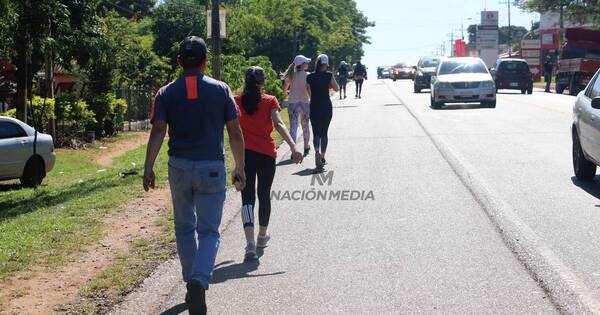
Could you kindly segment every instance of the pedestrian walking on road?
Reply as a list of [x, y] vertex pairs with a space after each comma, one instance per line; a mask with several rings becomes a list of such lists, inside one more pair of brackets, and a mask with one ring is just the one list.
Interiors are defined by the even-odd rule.
[[[280, 115], [281, 107], [276, 97], [262, 92], [265, 83], [265, 71], [259, 67], [252, 67], [246, 70], [244, 89], [241, 96], [236, 96], [235, 100], [241, 114], [240, 122], [245, 141], [245, 165], [246, 185], [242, 192], [242, 221], [246, 238], [245, 259], [252, 260], [257, 258], [256, 249], [266, 247], [270, 237], [267, 231], [271, 212], [271, 189], [276, 169], [276, 142], [271, 136], [274, 127], [290, 147], [292, 152], [292, 160], [296, 163], [301, 163], [303, 158], [302, 153], [297, 150], [295, 142], [289, 133]], [[254, 214], [256, 195], [258, 193], [259, 205], [259, 232], [255, 243], [254, 239]]]
[[346, 94], [346, 90], [347, 82], [349, 74], [348, 64], [344, 61], [342, 61], [339, 68], [337, 70], [338, 83], [340, 88], [340, 99], [344, 99], [347, 97]]
[[284, 93], [288, 94], [288, 112], [290, 123], [290, 131], [293, 141], [297, 142], [298, 121], [300, 121], [303, 134], [304, 146], [304, 156], [308, 155], [310, 151], [310, 126], [309, 128], [310, 113], [309, 96], [306, 82], [308, 65], [312, 60], [302, 55], [299, 55], [295, 57], [293, 62], [284, 74]]
[[224, 127], [226, 126], [235, 163], [231, 176], [239, 190], [243, 189], [245, 184], [244, 159], [244, 142], [236, 105], [229, 87], [225, 84], [204, 75], [207, 64], [207, 48], [203, 39], [195, 36], [186, 37], [179, 45], [178, 63], [183, 69], [182, 76], [159, 90], [156, 95], [151, 115], [152, 128], [147, 148], [143, 184], [145, 191], [155, 187], [155, 177], [153, 166], [158, 155], [168, 128], [169, 136], [169, 181], [173, 203], [177, 249], [182, 268], [183, 279], [187, 288], [186, 301], [190, 314], [206, 314], [205, 292], [213, 273], [215, 260], [220, 240], [219, 229], [225, 197], [226, 185], [226, 172], [224, 160]]
[[546, 56], [543, 64], [544, 72], [545, 77], [544, 77], [546, 85], [545, 86], [545, 92], [550, 92], [550, 88], [552, 79], [553, 71], [553, 62], [552, 58], [549, 53]]
[[359, 61], [358, 61], [354, 68], [354, 74], [353, 74], [356, 87], [356, 93], [355, 97], [360, 99], [361, 97], [362, 92], [362, 88], [366, 74], [367, 76], [366, 67]]
[[329, 65], [329, 59], [327, 55], [318, 55], [315, 72], [309, 75], [307, 80], [311, 97], [310, 104], [310, 109], [311, 113], [310, 118], [313, 131], [313, 144], [315, 151], [315, 162], [317, 171], [321, 171], [326, 163], [325, 155], [328, 143], [328, 131], [332, 116], [332, 102], [329, 94], [329, 90], [339, 91], [339, 87], [332, 73], [328, 71]]

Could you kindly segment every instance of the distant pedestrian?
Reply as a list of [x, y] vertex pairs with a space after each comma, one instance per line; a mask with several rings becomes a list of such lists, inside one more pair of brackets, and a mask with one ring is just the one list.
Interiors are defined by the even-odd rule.
[[356, 87], [356, 93], [355, 97], [360, 99], [361, 97], [362, 91], [362, 87], [367, 74], [366, 67], [359, 61], [358, 61], [354, 68], [354, 79]]
[[550, 92], [550, 87], [552, 79], [553, 73], [553, 63], [552, 56], [548, 53], [546, 56], [543, 64], [545, 80], [546, 85], [545, 86], [545, 92]]
[[212, 276], [220, 238], [219, 229], [225, 197], [226, 185], [226, 172], [224, 160], [224, 127], [226, 126], [235, 163], [231, 176], [239, 191], [245, 186], [244, 157], [244, 142], [235, 101], [228, 86], [205, 75], [207, 63], [207, 46], [202, 38], [191, 36], [184, 39], [179, 45], [178, 63], [183, 69], [182, 76], [159, 90], [155, 98], [151, 116], [152, 128], [147, 148], [143, 184], [145, 191], [155, 187], [155, 177], [153, 166], [158, 155], [168, 128], [169, 136], [169, 181], [173, 203], [175, 231], [178, 255], [182, 266], [182, 274], [187, 288], [186, 301], [190, 314], [207, 314], [205, 292]]
[[342, 61], [339, 68], [337, 70], [338, 83], [340, 88], [340, 99], [346, 98], [346, 90], [347, 82], [349, 74], [348, 64], [344, 61]]
[[326, 163], [325, 155], [328, 143], [328, 131], [330, 123], [332, 119], [332, 102], [329, 94], [329, 90], [339, 91], [339, 87], [332, 73], [328, 71], [329, 65], [329, 59], [327, 55], [318, 55], [315, 72], [309, 75], [307, 80], [311, 97], [310, 104], [310, 108], [311, 114], [310, 118], [312, 126], [314, 139], [313, 143], [315, 151], [315, 159], [316, 169], [320, 171]]
[[307, 72], [308, 66], [312, 60], [302, 55], [297, 55], [284, 74], [284, 84], [283, 89], [285, 94], [288, 94], [288, 102], [287, 104], [290, 123], [290, 131], [293, 141], [297, 142], [298, 120], [300, 122], [303, 134], [304, 148], [304, 156], [308, 155], [310, 151], [310, 128], [309, 124], [310, 116], [310, 107], [309, 102], [310, 98], [308, 92], [306, 79], [308, 74]]
[[[263, 69], [259, 67], [252, 67], [246, 70], [243, 92], [241, 96], [236, 96], [235, 100], [241, 114], [240, 121], [245, 141], [245, 165], [246, 185], [242, 192], [242, 221], [246, 238], [245, 259], [252, 260], [257, 258], [256, 249], [266, 247], [270, 237], [267, 231], [271, 212], [271, 189], [276, 169], [275, 159], [277, 154], [275, 141], [271, 136], [274, 127], [290, 147], [292, 152], [292, 160], [296, 163], [302, 163], [302, 153], [297, 151], [295, 142], [289, 133], [280, 115], [281, 107], [276, 97], [262, 92], [265, 83], [265, 74]], [[259, 205], [259, 232], [255, 243], [254, 239], [254, 214], [256, 195], [258, 193]]]

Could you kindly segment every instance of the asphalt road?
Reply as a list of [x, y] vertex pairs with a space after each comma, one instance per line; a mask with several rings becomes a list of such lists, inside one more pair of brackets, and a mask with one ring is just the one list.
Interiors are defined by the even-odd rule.
[[[301, 314], [345, 313], [366, 314], [396, 313], [540, 313], [598, 311], [593, 308], [600, 297], [600, 234], [596, 228], [600, 222], [600, 183], [582, 185], [573, 179], [570, 154], [570, 126], [573, 97], [535, 91], [532, 96], [500, 91], [497, 109], [481, 108], [475, 105], [449, 106], [441, 111], [429, 108], [429, 93], [413, 94], [411, 81], [386, 81], [368, 80], [363, 99], [336, 101], [331, 129], [327, 171], [333, 172], [332, 185], [311, 183], [314, 162], [311, 157], [299, 166], [284, 163], [278, 167], [274, 188], [275, 192], [315, 191], [340, 192], [347, 191], [372, 192], [374, 197], [357, 200], [274, 200], [271, 227], [272, 240], [258, 262], [243, 263], [244, 241], [239, 214], [224, 232], [213, 282], [207, 295], [210, 314], [274, 313]], [[157, 308], [168, 313], [180, 313], [185, 290], [180, 283]]]

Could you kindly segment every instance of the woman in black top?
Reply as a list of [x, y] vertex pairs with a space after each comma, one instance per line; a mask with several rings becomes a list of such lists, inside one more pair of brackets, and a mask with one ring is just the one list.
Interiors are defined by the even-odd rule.
[[315, 162], [317, 170], [322, 170], [323, 166], [326, 162], [325, 157], [328, 141], [327, 135], [330, 122], [332, 118], [332, 102], [329, 94], [329, 90], [339, 91], [339, 87], [332, 73], [328, 71], [329, 63], [329, 59], [327, 55], [318, 55], [315, 72], [309, 75], [307, 78], [308, 89], [311, 96], [310, 103], [310, 117], [313, 133], [313, 143], [315, 150]]
[[366, 67], [359, 61], [358, 61], [354, 68], [354, 79], [356, 87], [356, 98], [361, 98], [362, 90], [362, 86], [364, 82], [364, 80], [367, 74], [366, 69]]

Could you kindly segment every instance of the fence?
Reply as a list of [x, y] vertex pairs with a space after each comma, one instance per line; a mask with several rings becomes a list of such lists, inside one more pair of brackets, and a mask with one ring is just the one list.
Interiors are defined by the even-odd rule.
[[128, 121], [124, 122], [122, 131], [143, 131], [147, 130], [151, 128], [150, 119], [144, 119], [146, 120], [134, 121]]

